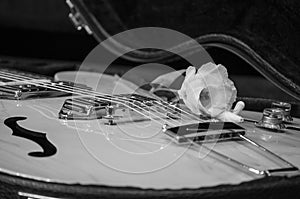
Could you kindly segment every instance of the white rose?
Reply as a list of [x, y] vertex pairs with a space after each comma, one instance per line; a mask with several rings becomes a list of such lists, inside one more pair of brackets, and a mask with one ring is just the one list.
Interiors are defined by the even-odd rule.
[[202, 66], [196, 72], [196, 68], [191, 66], [187, 68], [186, 72], [186, 76], [181, 88], [178, 92], [179, 96], [184, 102], [189, 109], [194, 113], [199, 114], [203, 114], [218, 118], [223, 121], [241, 122], [244, 119], [234, 113], [230, 112], [232, 105], [236, 99], [237, 91], [232, 81], [228, 77], [226, 68], [222, 65], [216, 65], [212, 63], [207, 63]]

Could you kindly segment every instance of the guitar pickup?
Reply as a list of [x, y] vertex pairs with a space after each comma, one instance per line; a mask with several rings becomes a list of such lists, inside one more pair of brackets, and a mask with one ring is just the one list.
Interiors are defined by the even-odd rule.
[[170, 136], [177, 144], [183, 144], [193, 142], [212, 142], [228, 140], [239, 139], [240, 135], [245, 135], [245, 129], [242, 127], [234, 123], [228, 122], [203, 122], [205, 123], [200, 123], [184, 125], [176, 127], [168, 128], [164, 128], [163, 131], [166, 135]]
[[[179, 113], [173, 105], [164, 105], [160, 103], [155, 99], [150, 97], [146, 97], [136, 94], [121, 94], [112, 96], [106, 95], [107, 96], [84, 97], [66, 99], [59, 113], [59, 118], [69, 120], [84, 120], [103, 119], [107, 119], [109, 124], [116, 124], [115, 120], [122, 117], [127, 114], [128, 118], [140, 120], [141, 118], [145, 119], [148, 115], [151, 110], [151, 116], [158, 114], [165, 116], [166, 109], [174, 117]], [[114, 115], [118, 110], [124, 112], [120, 115]], [[130, 113], [126, 112], [126, 109], [130, 111]], [[166, 117], [171, 117], [168, 113]]]
[[65, 100], [65, 101], [59, 113], [59, 119], [74, 120], [85, 120], [100, 119], [105, 116], [107, 115], [107, 108], [110, 104], [110, 102], [106, 101], [99, 100], [95, 98], [87, 97], [82, 97], [78, 98], [73, 98]]

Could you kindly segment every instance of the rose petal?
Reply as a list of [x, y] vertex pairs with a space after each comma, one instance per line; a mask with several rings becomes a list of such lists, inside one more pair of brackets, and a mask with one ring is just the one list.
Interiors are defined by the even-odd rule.
[[[186, 73], [186, 77], [183, 83], [181, 88], [178, 93], [183, 100], [187, 107], [193, 112], [197, 114], [205, 114], [210, 116], [215, 117], [224, 112], [230, 110], [232, 105], [236, 98], [236, 94], [237, 92], [232, 81], [228, 78], [228, 74], [226, 68], [221, 65], [216, 65], [212, 63], [208, 63], [200, 67], [196, 72], [196, 68], [191, 66], [187, 68]], [[210, 101], [210, 103], [207, 102]]]
[[240, 116], [229, 111], [225, 111], [223, 112], [217, 116], [217, 119], [219, 119], [224, 122], [232, 122], [239, 123], [244, 121], [244, 119]]

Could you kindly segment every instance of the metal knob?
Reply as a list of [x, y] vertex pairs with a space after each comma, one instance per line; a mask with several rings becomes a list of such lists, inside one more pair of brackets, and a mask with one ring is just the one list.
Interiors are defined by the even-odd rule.
[[263, 115], [260, 121], [255, 123], [256, 126], [258, 127], [270, 129], [277, 130], [282, 130], [286, 128], [284, 124], [283, 123], [283, 119], [284, 111], [280, 108], [265, 108], [263, 112]]
[[286, 122], [292, 122], [293, 120], [293, 119], [290, 114], [291, 109], [291, 105], [290, 103], [282, 102], [273, 102], [271, 106], [273, 108], [277, 108], [282, 109], [283, 113], [282, 111], [283, 115], [283, 121]]

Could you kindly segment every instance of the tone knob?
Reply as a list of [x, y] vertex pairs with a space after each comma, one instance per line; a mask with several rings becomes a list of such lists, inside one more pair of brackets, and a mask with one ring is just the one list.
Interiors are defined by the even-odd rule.
[[265, 108], [263, 112], [263, 115], [260, 121], [255, 123], [256, 126], [258, 127], [270, 129], [277, 130], [282, 130], [286, 128], [284, 124], [283, 123], [283, 119], [284, 111], [280, 108]]
[[290, 103], [282, 102], [273, 102], [271, 106], [273, 108], [278, 108], [283, 110], [283, 121], [286, 122], [292, 122], [293, 120], [293, 119], [290, 114], [291, 109], [291, 105]]

